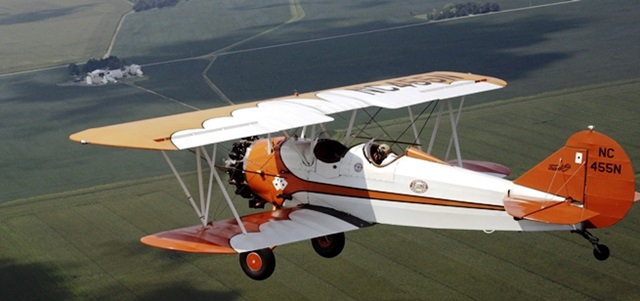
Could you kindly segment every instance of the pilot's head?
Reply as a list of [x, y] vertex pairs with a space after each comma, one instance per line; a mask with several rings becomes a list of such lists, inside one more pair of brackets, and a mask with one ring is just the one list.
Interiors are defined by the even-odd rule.
[[391, 151], [389, 145], [385, 144], [381, 144], [378, 149], [378, 150], [381, 154], [385, 154], [385, 155], [390, 153]]

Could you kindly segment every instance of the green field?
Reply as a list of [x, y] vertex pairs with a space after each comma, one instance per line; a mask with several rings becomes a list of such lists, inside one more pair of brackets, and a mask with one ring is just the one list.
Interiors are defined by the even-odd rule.
[[[635, 125], [640, 84], [640, 28], [638, 22], [640, 3], [629, 1], [580, 1], [556, 6], [422, 25], [411, 15], [428, 5], [439, 7], [448, 1], [300, 2], [305, 17], [293, 24], [289, 0], [264, 2], [188, 0], [174, 8], [148, 11], [126, 19], [114, 49], [114, 55], [143, 64], [146, 77], [122, 84], [85, 88], [55, 85], [68, 79], [63, 69], [0, 76], [0, 206], [0, 300], [162, 300], [188, 299], [258, 300], [403, 300], [520, 299], [583, 300], [600, 299], [635, 300], [640, 293], [640, 242], [638, 205], [621, 224], [595, 233], [612, 249], [612, 258], [605, 263], [593, 260], [590, 246], [578, 236], [567, 233], [493, 233], [446, 231], [378, 226], [347, 234], [346, 252], [331, 261], [317, 257], [306, 241], [276, 248], [278, 267], [268, 282], [251, 282], [240, 270], [236, 256], [208, 256], [173, 253], [142, 246], [137, 240], [143, 235], [198, 222], [159, 153], [84, 146], [68, 142], [69, 134], [87, 128], [226, 104], [203, 80], [203, 71], [234, 102], [288, 95], [294, 90], [309, 91], [434, 70], [466, 71], [504, 78], [509, 84], [505, 89], [469, 97], [459, 127], [464, 158], [496, 161], [510, 166], [515, 178], [557, 148], [573, 133], [591, 124], [618, 141], [627, 151], [637, 170], [640, 163], [640, 127]], [[34, 0], [3, 2], [0, 17], [0, 55], [0, 73], [75, 60], [89, 53], [102, 53], [107, 36], [84, 38], [34, 30], [34, 35], [54, 37], [85, 52], [66, 58], [63, 46], [35, 47], [39, 54], [5, 41], [22, 35], [25, 45], [42, 41], [30, 35], [29, 26], [56, 28], [61, 16], [78, 16], [77, 24], [88, 23], [80, 14], [97, 13], [105, 23], [118, 19], [127, 1], [94, 2], [74, 0], [57, 5]], [[193, 59], [170, 63], [159, 60], [186, 58], [213, 52], [224, 49], [208, 70], [209, 59]], [[174, 154], [182, 171], [191, 171], [192, 154]], [[506, 9], [552, 1], [498, 1]], [[231, 217], [224, 207], [216, 209], [216, 218]], [[50, 51], [45, 62], [30, 59]], [[102, 24], [103, 28], [115, 27], [115, 23]], [[238, 207], [247, 213], [243, 200]]]
[[121, 16], [131, 9], [131, 4], [125, 0], [110, 0], [106, 1], [96, 0], [47, 1], [41, 0], [6, 0], [0, 3], [0, 34], [2, 41], [0, 48], [0, 74], [2, 73], [54, 66], [76, 62], [85, 61], [92, 57], [102, 57], [105, 53]]
[[[254, 48], [250, 46], [271, 45], [272, 38], [305, 41], [310, 30], [326, 15], [318, 5], [304, 6], [307, 15], [303, 20], [229, 50], [248, 50], [217, 57], [207, 75], [230, 99], [236, 102], [289, 95], [296, 89], [303, 92], [434, 70], [468, 71], [500, 77], [508, 81], [509, 86], [498, 91], [467, 97], [467, 104], [476, 104], [492, 100], [508, 99], [575, 87], [639, 78], [640, 27], [634, 25], [638, 5], [628, 2], [605, 6], [597, 1], [581, 1], [560, 6], [565, 10], [550, 7], [448, 22], [382, 31], [264, 49]], [[207, 60], [198, 59], [172, 63], [162, 63], [143, 66], [146, 77], [134, 82], [135, 86], [115, 85], [88, 88], [66, 87], [55, 85], [69, 79], [62, 69], [0, 77], [0, 139], [11, 142], [0, 148], [0, 168], [2, 172], [0, 202], [26, 197], [92, 186], [98, 184], [162, 175], [168, 172], [160, 155], [143, 152], [98, 148], [87, 149], [68, 142], [68, 135], [86, 128], [192, 110], [181, 102], [197, 109], [224, 105], [219, 96], [212, 92], [200, 75], [208, 64]], [[316, 25], [317, 35], [334, 33], [335, 29], [324, 29]], [[326, 7], [326, 11], [335, 11], [341, 4]], [[346, 26], [340, 34], [359, 29]], [[151, 47], [148, 54], [151, 59], [157, 55]], [[191, 0], [188, 5], [197, 5], [199, 1]], [[614, 102], [617, 95], [604, 99]], [[134, 43], [123, 39], [119, 44]], [[158, 14], [172, 11], [156, 10]], [[604, 39], [607, 47], [600, 47]], [[306, 23], [307, 18], [316, 21]], [[334, 18], [323, 22], [332, 23]]]
[[[258, 2], [252, 1], [217, 1], [192, 0], [180, 2], [176, 7], [153, 10], [126, 15], [123, 26], [116, 39], [112, 54], [127, 57], [138, 64], [207, 54], [283, 24], [293, 19], [290, 6], [298, 1], [275, 0]], [[0, 5], [0, 35], [2, 39], [0, 50], [0, 74], [46, 67], [63, 66], [72, 62], [84, 62], [91, 58], [100, 58], [106, 53], [121, 18], [131, 11], [132, 6], [128, 0], [72, 0], [54, 3], [42, 0], [5, 0]], [[373, 4], [353, 2], [319, 3], [303, 3], [304, 18], [301, 26], [288, 30], [281, 30], [267, 38], [273, 43], [295, 41], [301, 37], [312, 38], [355, 31], [384, 28], [394, 24], [423, 22], [416, 16], [434, 8], [439, 8], [451, 1], [433, 0], [419, 2], [408, 0], [379, 2]], [[557, 2], [553, 0], [496, 0], [504, 10]]]
[[[304, 242], [278, 247], [276, 251], [278, 266], [273, 276], [265, 282], [255, 282], [246, 278], [239, 268], [236, 256], [211, 256], [177, 253], [145, 247], [138, 242], [139, 237], [154, 232], [195, 224], [198, 220], [171, 176], [118, 183], [6, 203], [0, 206], [0, 234], [2, 282], [16, 284], [3, 287], [2, 299], [38, 300], [47, 298], [70, 300], [172, 300], [176, 299], [279, 300], [407, 300], [428, 299], [447, 300], [522, 299], [577, 300], [602, 299], [633, 300], [640, 292], [640, 285], [635, 281], [640, 275], [640, 207], [635, 207], [624, 221], [609, 229], [594, 231], [612, 250], [612, 258], [605, 262], [599, 262], [592, 258], [590, 245], [581, 238], [569, 233], [496, 233], [489, 235], [473, 231], [453, 231], [377, 226], [347, 234], [347, 246], [343, 253], [332, 261], [316, 256], [309, 243]], [[561, 146], [571, 133], [592, 124], [619, 141], [629, 152], [633, 162], [640, 161], [637, 138], [640, 128], [626, 126], [636, 117], [633, 108], [636, 100], [629, 93], [640, 89], [640, 80], [600, 86], [592, 86], [477, 106], [465, 111], [460, 125], [464, 157], [492, 160], [509, 165], [518, 174]], [[224, 206], [213, 209], [215, 218], [229, 218], [231, 213]], [[608, 95], [617, 95], [615, 108], [601, 98]], [[239, 209], [248, 213], [243, 199], [238, 199]], [[600, 116], [604, 110], [617, 118]], [[580, 107], [580, 114], [575, 114], [574, 107]], [[392, 133], [398, 129], [386, 126]], [[17, 285], [29, 281], [29, 286]]]

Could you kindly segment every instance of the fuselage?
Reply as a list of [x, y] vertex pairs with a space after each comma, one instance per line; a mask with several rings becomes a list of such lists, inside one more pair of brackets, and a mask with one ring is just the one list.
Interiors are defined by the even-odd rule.
[[[541, 200], [559, 201], [563, 198], [515, 184], [508, 180], [446, 164], [414, 149], [411, 155], [399, 154], [398, 158], [382, 167], [370, 161], [367, 151], [369, 144], [359, 144], [350, 148], [336, 147], [336, 143], [319, 143], [315, 140], [277, 138], [272, 140], [272, 150], [270, 154], [267, 139], [258, 140], [249, 148], [245, 157], [245, 166], [247, 182], [252, 191], [261, 198], [278, 206], [296, 206], [302, 204], [309, 204], [327, 207], [342, 211], [372, 223], [378, 223], [419, 227], [453, 229], [534, 231], [539, 230], [565, 230], [571, 227], [515, 219], [505, 211], [503, 201], [507, 196]], [[334, 156], [326, 155], [336, 152]], [[331, 149], [317, 149], [322, 147]]]

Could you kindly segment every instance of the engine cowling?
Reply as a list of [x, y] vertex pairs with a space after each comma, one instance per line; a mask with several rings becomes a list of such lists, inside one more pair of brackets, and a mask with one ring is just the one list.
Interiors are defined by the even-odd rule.
[[280, 145], [287, 139], [283, 137], [268, 139], [260, 139], [254, 136], [246, 138], [234, 143], [229, 153], [229, 157], [226, 163], [230, 184], [236, 187], [235, 194], [239, 195], [249, 200], [249, 208], [263, 208], [267, 203], [271, 203], [276, 207], [281, 207], [283, 203], [287, 198], [283, 193], [284, 186], [286, 186], [286, 180], [281, 174], [286, 172], [286, 168], [280, 159], [279, 155]]
[[247, 184], [244, 166], [245, 157], [252, 144], [259, 138], [256, 135], [251, 137], [244, 138], [239, 141], [234, 143], [228, 155], [228, 159], [226, 161], [227, 173], [229, 176], [229, 184], [236, 186], [235, 194], [249, 200], [249, 208], [264, 208], [265, 202], [256, 196]]
[[286, 180], [281, 176], [287, 169], [282, 162], [279, 156], [280, 146], [286, 139], [283, 137], [268, 139], [260, 139], [254, 142], [245, 154], [244, 163], [244, 169], [246, 184], [253, 194], [257, 203], [263, 207], [266, 202], [271, 203], [277, 207], [281, 207], [286, 198], [283, 194], [284, 187], [286, 186]]

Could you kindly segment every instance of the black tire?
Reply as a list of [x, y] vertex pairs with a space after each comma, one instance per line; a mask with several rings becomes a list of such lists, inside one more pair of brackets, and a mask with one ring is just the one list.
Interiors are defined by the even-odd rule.
[[344, 248], [345, 244], [345, 236], [343, 232], [311, 239], [312, 245], [317, 254], [323, 257], [328, 258], [332, 258], [340, 254]]
[[594, 248], [593, 253], [595, 258], [600, 261], [603, 261], [609, 258], [610, 254], [610, 252], [609, 248], [605, 245], [601, 244], [598, 244], [594, 246]]
[[263, 249], [242, 253], [241, 252], [239, 258], [241, 267], [245, 274], [249, 277], [255, 280], [264, 280], [271, 276], [275, 269], [275, 257], [272, 250], [268, 248]]

